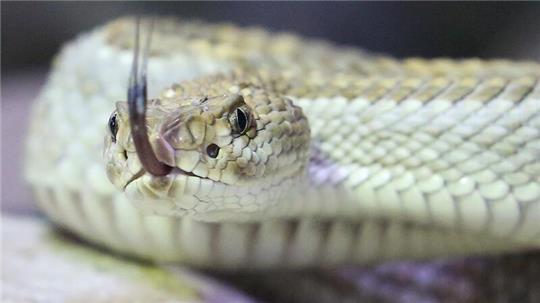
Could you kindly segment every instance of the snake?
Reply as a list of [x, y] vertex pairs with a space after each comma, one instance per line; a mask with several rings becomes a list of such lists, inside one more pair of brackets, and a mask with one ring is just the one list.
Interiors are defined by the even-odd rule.
[[54, 61], [47, 81], [33, 105], [26, 145], [25, 174], [41, 210], [57, 225], [90, 242], [121, 254], [158, 262], [174, 262], [206, 268], [248, 269], [330, 267], [346, 264], [371, 264], [400, 259], [416, 260], [444, 256], [492, 255], [538, 249], [540, 242], [540, 63], [499, 59], [398, 58], [288, 33], [274, 33], [258, 28], [156, 17], [144, 44], [133, 37], [138, 28], [132, 18], [120, 18], [83, 34], [64, 46]]

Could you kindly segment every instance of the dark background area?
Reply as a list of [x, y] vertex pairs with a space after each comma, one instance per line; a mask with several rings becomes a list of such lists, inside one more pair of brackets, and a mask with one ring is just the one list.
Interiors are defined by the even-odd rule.
[[256, 25], [275, 31], [289, 31], [308, 36], [326, 39], [341, 44], [359, 46], [373, 51], [382, 52], [399, 57], [415, 56], [428, 57], [503, 57], [517, 59], [540, 59], [540, 3], [528, 2], [483, 2], [479, 3], [463, 2], [407, 2], [403, 3], [381, 2], [207, 2], [200, 3], [178, 2], [9, 2], [1, 1], [2, 141], [2, 210], [22, 212], [33, 212], [30, 193], [22, 180], [23, 144], [27, 127], [28, 108], [46, 79], [46, 72], [53, 57], [64, 43], [80, 33], [119, 16], [135, 14], [160, 14], [202, 19], [213, 22], [230, 21], [240, 25]]
[[[499, 3], [443, 2], [433, 3], [417, 2], [396, 3], [354, 2], [265, 2], [207, 2], [201, 3], [179, 2], [116, 2], [112, 3], [94, 2], [2, 2], [2, 70], [10, 70], [47, 65], [62, 43], [76, 36], [76, 34], [116, 17], [135, 13], [175, 15], [187, 18], [199, 18], [217, 22], [230, 21], [242, 25], [257, 25], [274, 30], [296, 32], [305, 35], [328, 39], [343, 44], [362, 46], [370, 50], [384, 52], [399, 56], [439, 56], [462, 57], [478, 56], [485, 57], [540, 58], [537, 47], [540, 41], [540, 4], [532, 2], [510, 3]], [[535, 52], [527, 51], [535, 48]]]

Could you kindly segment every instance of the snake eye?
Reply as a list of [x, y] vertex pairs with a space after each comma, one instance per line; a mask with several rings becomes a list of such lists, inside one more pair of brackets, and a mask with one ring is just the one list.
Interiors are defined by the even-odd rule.
[[242, 107], [238, 107], [230, 114], [229, 119], [230, 124], [231, 122], [232, 129], [235, 133], [240, 134], [244, 134], [248, 129], [251, 123], [249, 112], [246, 108]]
[[108, 126], [111, 133], [111, 138], [114, 143], [116, 142], [116, 137], [118, 130], [117, 115], [116, 110], [110, 117], [108, 122]]
[[207, 154], [212, 158], [216, 158], [218, 156], [220, 149], [216, 144], [211, 144], [207, 146]]

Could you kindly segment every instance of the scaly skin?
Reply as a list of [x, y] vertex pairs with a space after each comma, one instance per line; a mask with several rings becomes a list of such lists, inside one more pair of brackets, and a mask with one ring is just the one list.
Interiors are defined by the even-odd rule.
[[[489, 254], [537, 247], [540, 191], [539, 133], [540, 119], [539, 64], [505, 61], [411, 59], [402, 61], [281, 35], [272, 35], [256, 30], [248, 31], [229, 26], [187, 25], [165, 20], [157, 22], [150, 61], [150, 96], [157, 97], [150, 107], [148, 125], [154, 147], [161, 161], [178, 168], [166, 177], [157, 178], [139, 174], [140, 166], [131, 146], [123, 102], [117, 105], [119, 128], [116, 143], [106, 134], [106, 164], [98, 151], [107, 120], [115, 102], [124, 99], [131, 54], [132, 20], [120, 20], [96, 31], [67, 46], [57, 60], [51, 78], [35, 106], [29, 141], [27, 175], [36, 192], [39, 204], [53, 221], [92, 241], [118, 251], [155, 260], [176, 261], [211, 267], [292, 267], [372, 262], [404, 257], [415, 258], [459, 254]], [[254, 122], [245, 134], [233, 137], [230, 116], [239, 105], [246, 107]], [[221, 148], [215, 161], [208, 158], [205, 150], [212, 142]], [[114, 184], [125, 190], [129, 199], [106, 182], [105, 166]], [[159, 215], [144, 216], [140, 209]]]

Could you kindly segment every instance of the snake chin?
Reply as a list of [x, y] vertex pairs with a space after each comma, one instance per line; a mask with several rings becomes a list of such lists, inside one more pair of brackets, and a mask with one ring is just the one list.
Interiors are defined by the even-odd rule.
[[300, 191], [304, 188], [305, 171], [302, 167], [296, 175], [275, 180], [269, 179], [263, 179], [249, 185], [233, 185], [198, 176], [193, 173], [174, 168], [167, 176], [154, 176], [148, 173], [144, 173], [130, 181], [125, 188], [124, 193], [132, 205], [144, 214], [164, 216], [183, 217], [189, 217], [196, 220], [210, 222], [222, 221], [241, 222], [254, 220], [279, 203], [288, 201], [291, 194]]
[[188, 172], [178, 168], [174, 168], [170, 173], [165, 176], [154, 176], [148, 173], [144, 173], [133, 178], [126, 186], [124, 190], [125, 195], [136, 208], [146, 214], [172, 216], [195, 216], [199, 214], [205, 214], [215, 209], [215, 201], [222, 197], [225, 191], [226, 185], [221, 182], [198, 176], [192, 172]]

